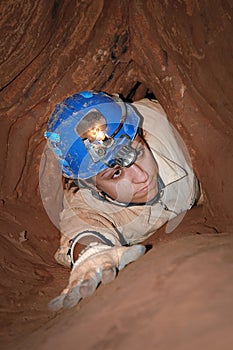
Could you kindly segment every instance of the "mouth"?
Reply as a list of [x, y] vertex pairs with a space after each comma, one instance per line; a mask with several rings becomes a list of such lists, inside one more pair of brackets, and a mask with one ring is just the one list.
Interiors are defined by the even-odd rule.
[[142, 188], [135, 192], [137, 193], [135, 194], [140, 193], [144, 193], [149, 191], [153, 182], [153, 178], [152, 178], [147, 185], [143, 186]]

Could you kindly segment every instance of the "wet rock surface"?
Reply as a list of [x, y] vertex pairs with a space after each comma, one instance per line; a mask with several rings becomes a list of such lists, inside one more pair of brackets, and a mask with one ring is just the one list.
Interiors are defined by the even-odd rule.
[[[231, 1], [217, 1], [213, 4], [197, 0], [169, 1], [70, 1], [17, 1], [9, 0], [0, 2], [1, 19], [0, 60], [1, 67], [0, 88], [0, 151], [0, 177], [1, 323], [2, 349], [24, 349], [33, 346], [39, 349], [77, 347], [87, 349], [157, 348], [161, 349], [232, 348], [232, 337], [230, 329], [232, 322], [232, 230], [233, 225], [232, 200], [233, 195], [232, 174], [233, 163], [232, 80], [232, 7]], [[153, 246], [144, 257], [121, 272], [113, 284], [99, 288], [94, 296], [81, 302], [76, 309], [54, 314], [47, 311], [47, 302], [61, 291], [66, 284], [69, 272], [56, 264], [53, 255], [58, 245], [59, 233], [49, 220], [41, 202], [39, 187], [39, 166], [45, 143], [43, 135], [48, 118], [56, 103], [75, 91], [93, 88], [119, 94], [129, 100], [136, 100], [146, 96], [156, 96], [188, 146], [194, 169], [201, 181], [204, 195], [203, 205], [188, 212], [181, 224], [168, 236], [163, 229], [150, 238], [149, 244]]]

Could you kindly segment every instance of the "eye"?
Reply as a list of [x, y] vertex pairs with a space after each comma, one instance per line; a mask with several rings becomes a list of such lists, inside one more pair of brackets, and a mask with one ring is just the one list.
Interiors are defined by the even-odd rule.
[[121, 169], [116, 169], [113, 174], [112, 177], [113, 179], [117, 178], [121, 176], [121, 171], [122, 173]]

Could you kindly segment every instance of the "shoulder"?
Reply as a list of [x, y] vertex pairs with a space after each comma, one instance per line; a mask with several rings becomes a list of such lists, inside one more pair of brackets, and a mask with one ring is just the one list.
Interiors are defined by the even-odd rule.
[[164, 110], [160, 103], [156, 100], [150, 100], [145, 98], [145, 99], [140, 100], [132, 103], [133, 106], [141, 113], [143, 117], [148, 117], [153, 116], [154, 119], [155, 114], [159, 117], [167, 118]]
[[150, 146], [154, 146], [158, 147], [161, 143], [161, 141], [163, 145], [165, 140], [168, 144], [171, 137], [171, 126], [167, 118], [166, 114], [164, 110], [158, 101], [146, 99], [142, 99], [142, 100], [134, 102], [133, 105], [137, 110], [140, 114], [142, 118], [142, 127], [146, 141], [148, 142]]

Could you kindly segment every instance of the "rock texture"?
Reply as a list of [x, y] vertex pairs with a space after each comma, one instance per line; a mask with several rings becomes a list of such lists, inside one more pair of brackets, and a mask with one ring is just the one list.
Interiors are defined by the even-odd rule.
[[[2, 284], [4, 325], [9, 329], [6, 348], [15, 341], [51, 317], [45, 311], [45, 305], [51, 296], [57, 293], [66, 284], [67, 272], [57, 266], [52, 259], [58, 240], [58, 231], [49, 222], [40, 199], [39, 186], [39, 169], [41, 156], [45, 145], [43, 134], [49, 116], [54, 106], [66, 96], [79, 90], [90, 89], [103, 90], [110, 93], [119, 92], [125, 99], [136, 100], [145, 96], [156, 96], [187, 144], [195, 170], [201, 181], [204, 195], [203, 207], [196, 215], [193, 233], [214, 232], [232, 232], [233, 222], [232, 200], [233, 196], [232, 171], [233, 167], [232, 67], [232, 2], [225, 0], [207, 1], [199, 0], [155, 1], [149, 0], [95, 1], [87, 0], [77, 1], [71, 0], [37, 1], [2, 0], [0, 4], [0, 63], [1, 67], [0, 80], [0, 185], [2, 270], [0, 275]], [[113, 324], [111, 330], [111, 345], [113, 349], [121, 348], [118, 335], [126, 339], [130, 328], [126, 332], [124, 323], [120, 326]], [[194, 261], [184, 267], [184, 274], [171, 283], [180, 283], [195, 266], [207, 265], [205, 256], [200, 262]], [[134, 314], [145, 320], [150, 317], [159, 324], [159, 319], [151, 316], [157, 310], [148, 308], [144, 307]], [[141, 267], [137, 264], [140, 273], [153, 271], [152, 263], [155, 250], [151, 254]], [[190, 249], [195, 256], [197, 238], [184, 242], [183, 249]], [[227, 249], [218, 259], [228, 264], [232, 260]], [[224, 263], [218, 269], [220, 282], [227, 285], [227, 278], [223, 277]], [[190, 281], [195, 289], [209, 276], [207, 272], [200, 280]], [[110, 303], [111, 293], [104, 294], [107, 287], [98, 293]], [[98, 342], [95, 349], [110, 348], [108, 343]], [[126, 274], [131, 281], [136, 268], [132, 267]], [[147, 297], [152, 301], [155, 287], [151, 286]], [[161, 331], [165, 338], [171, 329], [161, 327]], [[184, 230], [180, 229], [180, 235], [191, 230], [187, 222]], [[212, 315], [199, 312], [199, 317], [208, 319]], [[129, 297], [124, 292], [121, 296], [127, 303]], [[191, 312], [183, 303], [183, 312]], [[109, 291], [117, 292], [117, 287], [110, 287]], [[97, 314], [100, 310], [95, 303], [94, 310]], [[151, 244], [159, 244], [155, 236]], [[124, 276], [120, 281], [120, 289], [124, 284]], [[210, 287], [218, 293], [214, 282]], [[130, 341], [122, 344], [129, 346], [134, 345]], [[224, 241], [223, 251], [230, 241]], [[148, 283], [150, 276], [149, 272], [144, 282]], [[211, 262], [215, 258], [209, 250]], [[87, 309], [87, 315], [91, 315], [92, 309]], [[91, 304], [99, 301], [94, 297]], [[204, 245], [208, 252], [208, 241]], [[170, 343], [174, 347], [172, 334]], [[225, 318], [220, 309], [221, 319]], [[159, 302], [166, 303], [164, 297]], [[118, 315], [123, 315], [119, 308]], [[39, 345], [40, 335], [36, 340]], [[123, 307], [122, 312], [129, 310]], [[160, 258], [166, 259], [166, 254]], [[143, 336], [150, 336], [145, 332]]]
[[31, 200], [38, 196], [38, 166], [44, 142], [42, 134], [49, 115], [55, 104], [68, 95], [78, 90], [93, 88], [110, 92], [119, 92], [125, 97], [142, 98], [148, 90], [158, 98], [168, 115], [188, 144], [196, 171], [202, 182], [205, 195], [206, 210], [216, 226], [224, 226], [233, 217], [229, 204], [232, 197], [233, 187], [231, 179], [232, 151], [232, 78], [232, 59], [229, 53], [232, 52], [232, 5], [230, 1], [216, 1], [214, 7], [207, 1], [120, 1], [56, 1], [52, 2], [30, 1], [5, 1], [1, 2], [1, 97], [1, 198], [5, 200], [18, 197]]

